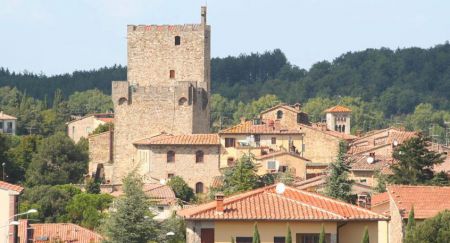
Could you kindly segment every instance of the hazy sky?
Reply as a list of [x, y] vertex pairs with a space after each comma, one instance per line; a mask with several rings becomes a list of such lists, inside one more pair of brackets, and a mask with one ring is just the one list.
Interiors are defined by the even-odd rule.
[[[280, 48], [287, 56], [290, 62], [303, 68], [309, 68], [313, 63], [323, 60], [332, 60], [345, 52], [384, 47], [394, 48], [415, 46], [427, 48], [444, 42], [450, 39], [450, 1], [444, 0], [311, 0], [208, 0], [208, 22], [212, 27], [212, 56], [217, 57], [269, 50]], [[0, 0], [0, 66], [16, 71], [26, 70], [39, 73], [54, 74], [91, 69], [118, 64], [126, 65], [126, 24], [179, 24], [200, 22], [200, 6], [205, 4], [207, 0], [27, 0]]]

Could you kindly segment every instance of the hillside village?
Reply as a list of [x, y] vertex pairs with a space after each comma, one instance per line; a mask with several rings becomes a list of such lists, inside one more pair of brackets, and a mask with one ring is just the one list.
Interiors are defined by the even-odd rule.
[[[363, 131], [352, 129], [353, 109], [341, 103], [330, 105], [321, 111], [322, 119], [311, 118], [302, 103], [292, 104], [277, 102], [261, 109], [249, 119], [243, 115], [237, 123], [221, 125], [217, 131], [213, 130], [212, 118], [211, 41], [212, 30], [207, 21], [207, 8], [202, 6], [199, 24], [167, 25], [127, 25], [127, 80], [111, 80], [113, 110], [104, 113], [70, 114], [51, 139], [40, 142], [32, 135], [34, 127], [30, 125], [28, 140], [20, 140], [17, 127], [24, 119], [0, 111], [0, 148], [10, 141], [20, 147], [0, 153], [0, 159], [30, 161], [26, 170], [19, 166], [13, 170], [3, 162], [3, 175], [0, 185], [0, 242], [175, 242], [201, 243], [224, 242], [248, 243], [252, 242], [347, 243], [369, 242], [376, 243], [424, 242], [425, 233], [432, 235], [426, 227], [441, 227], [439, 219], [450, 217], [450, 160], [448, 146], [424, 135], [422, 131], [409, 130], [401, 125]], [[54, 109], [58, 112], [67, 108], [54, 101]], [[57, 114], [42, 118], [42, 123], [47, 122]], [[21, 104], [24, 109], [29, 105], [25, 99]]]

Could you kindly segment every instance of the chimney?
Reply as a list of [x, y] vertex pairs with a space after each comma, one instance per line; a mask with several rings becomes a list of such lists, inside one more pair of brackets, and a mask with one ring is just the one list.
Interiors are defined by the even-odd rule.
[[223, 213], [224, 211], [224, 194], [222, 193], [218, 193], [215, 195], [216, 205], [216, 212]]

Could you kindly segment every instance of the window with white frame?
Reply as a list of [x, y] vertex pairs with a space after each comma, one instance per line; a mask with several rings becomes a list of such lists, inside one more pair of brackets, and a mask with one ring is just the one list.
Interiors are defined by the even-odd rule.
[[267, 161], [267, 169], [270, 171], [277, 171], [278, 169], [278, 162], [273, 160], [269, 161]]

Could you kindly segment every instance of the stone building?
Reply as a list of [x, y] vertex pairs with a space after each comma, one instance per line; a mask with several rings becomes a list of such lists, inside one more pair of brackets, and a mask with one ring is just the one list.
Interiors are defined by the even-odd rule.
[[1, 204], [0, 211], [0, 242], [12, 243], [17, 242], [17, 225], [13, 224], [17, 223], [18, 217], [17, 217], [19, 206], [19, 196], [24, 189], [20, 186], [12, 184], [2, 181], [0, 181], [0, 200]]
[[91, 114], [74, 120], [67, 123], [67, 133], [70, 138], [76, 143], [82, 138], [86, 138], [99, 126], [108, 123], [114, 123], [114, 114], [110, 113], [100, 113], [98, 114]]
[[349, 108], [339, 105], [338, 105], [325, 110], [326, 116], [326, 122], [328, 130], [333, 130], [339, 132], [345, 133], [346, 134], [350, 134], [351, 124], [350, 122], [351, 118], [351, 111]]
[[[127, 81], [112, 81], [112, 97], [115, 113], [114, 131], [110, 139], [106, 134], [90, 139], [92, 147], [103, 144], [102, 153], [91, 148], [91, 161], [90, 172], [94, 172], [95, 168], [106, 168], [101, 173], [113, 184], [120, 184], [122, 179], [126, 174], [140, 166], [137, 150], [138, 146], [135, 142], [150, 138], [163, 132], [175, 135], [208, 133], [210, 125], [209, 103], [210, 95], [210, 26], [206, 24], [206, 7], [201, 8], [201, 24], [169, 25], [129, 25], [127, 29], [128, 54]], [[103, 146], [109, 142], [111, 147]]]

